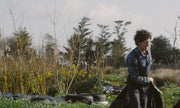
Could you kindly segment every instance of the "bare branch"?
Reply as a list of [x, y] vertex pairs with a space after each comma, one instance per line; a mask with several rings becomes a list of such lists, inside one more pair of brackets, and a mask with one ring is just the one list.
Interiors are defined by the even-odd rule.
[[173, 39], [173, 48], [177, 47], [176, 46], [176, 44], [178, 33], [177, 32], [178, 22], [180, 18], [179, 15], [178, 17], [175, 24], [174, 29], [174, 33], [170, 33], [166, 28], [165, 30], [166, 32], [170, 34], [170, 35]]
[[14, 13], [13, 9], [14, 11], [13, 7], [14, 5], [13, 0], [9, 1], [11, 2], [9, 8], [6, 1], [7, 0], [5, 0], [7, 7], [8, 10], [12, 19], [14, 29], [15, 33], [17, 31], [16, 27], [16, 23]]
[[177, 38], [177, 26], [179, 18], [178, 20], [178, 17], [174, 28], [174, 38], [173, 47], [174, 49], [176, 44]]
[[171, 33], [165, 28], [164, 30], [172, 37], [174, 38], [174, 35]]

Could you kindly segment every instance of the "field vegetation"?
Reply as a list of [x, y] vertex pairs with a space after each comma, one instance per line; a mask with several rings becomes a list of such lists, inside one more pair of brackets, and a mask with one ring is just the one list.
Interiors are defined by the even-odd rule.
[[[180, 83], [179, 81], [175, 82], [172, 80], [167, 79], [166, 77], [172, 75], [171, 73], [173, 72], [177, 74], [180, 74], [180, 71], [176, 70], [168, 69], [155, 69], [157, 70], [153, 70], [152, 75], [155, 80], [155, 83], [161, 91], [163, 93], [164, 101], [166, 108], [172, 108], [173, 105], [178, 101], [180, 94], [180, 87], [178, 84]], [[118, 95], [106, 94], [107, 101], [109, 101], [109, 104], [107, 105], [88, 105], [84, 103], [64, 103], [60, 103], [56, 105], [49, 105], [38, 103], [33, 103], [26, 101], [17, 100], [15, 101], [8, 99], [1, 98], [0, 101], [0, 107], [7, 108], [19, 107], [36, 108], [58, 108], [84, 108], [82, 107], [91, 108], [107, 108], [116, 97]], [[104, 77], [100, 78], [104, 81], [102, 82], [107, 82], [113, 84], [117, 86], [122, 85], [126, 85], [126, 83], [127, 69], [125, 68], [116, 69], [116, 73], [107, 73], [109, 72], [109, 68], [106, 68], [105, 70], [106, 74], [104, 74]], [[162, 70], [166, 72], [164, 76], [163, 78], [162, 75], [158, 76], [157, 74], [161, 74]], [[97, 91], [101, 92], [102, 89], [100, 87]], [[171, 76], [171, 78], [169, 77], [170, 79], [174, 79], [174, 76]], [[121, 74], [118, 72], [123, 72], [123, 71], [125, 72]], [[56, 94], [56, 96], [61, 96], [57, 94]], [[82, 83], [83, 85], [81, 86], [84, 86], [84, 83]], [[101, 82], [99, 79], [98, 82]], [[160, 82], [162, 83], [159, 83]], [[83, 89], [82, 90], [83, 92]]]

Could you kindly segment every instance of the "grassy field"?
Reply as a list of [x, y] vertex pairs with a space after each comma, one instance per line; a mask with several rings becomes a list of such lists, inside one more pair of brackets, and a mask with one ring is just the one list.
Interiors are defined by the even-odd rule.
[[[114, 100], [117, 95], [113, 95], [107, 94], [106, 97], [109, 102], [109, 105], [88, 105], [84, 103], [60, 103], [56, 105], [48, 105], [36, 103], [27, 102], [27, 101], [16, 100], [16, 101], [8, 99], [0, 98], [0, 108], [108, 108], [108, 107], [113, 100]], [[166, 108], [172, 108], [172, 107], [177, 100], [179, 99], [180, 93], [180, 87], [179, 87], [175, 84], [170, 84], [170, 85], [163, 87], [160, 88], [161, 92], [162, 91], [164, 98], [164, 100]]]
[[180, 96], [180, 87], [179, 87], [175, 84], [171, 84], [165, 87], [161, 87], [160, 90], [162, 91], [164, 99], [165, 106], [168, 108], [172, 108], [173, 106], [178, 100]]
[[[178, 101], [180, 94], [180, 83], [179, 78], [180, 80], [179, 74], [180, 76], [180, 72], [179, 70], [165, 69], [156, 69], [155, 71], [154, 69], [151, 76], [154, 78], [155, 82], [155, 83], [162, 92], [163, 93], [164, 101], [166, 108], [172, 108], [174, 104]], [[60, 103], [57, 105], [48, 105], [36, 103], [33, 103], [25, 101], [18, 100], [14, 101], [9, 99], [0, 98], [0, 108], [108, 108], [108, 107], [113, 101], [117, 95], [113, 95], [107, 94], [106, 97], [109, 102], [109, 105], [88, 105], [84, 103]], [[121, 84], [125, 85], [126, 83], [127, 71], [125, 68], [124, 71], [121, 70], [122, 73], [116, 72], [118, 73], [113, 73], [105, 74], [103, 78], [104, 81], [115, 85], [117, 86]]]
[[[109, 102], [109, 105], [88, 105], [84, 103], [60, 103], [56, 105], [48, 105], [36, 103], [27, 102], [27, 101], [16, 100], [16, 101], [8, 99], [0, 98], [0, 108], [108, 108], [108, 107], [115, 98], [118, 95], [113, 95], [107, 94], [106, 97]], [[166, 108], [172, 108], [172, 106], [176, 103], [179, 98], [180, 94], [180, 87], [179, 87], [175, 84], [170, 84], [170, 85], [162, 87], [159, 89], [162, 91], [163, 95]]]
[[88, 105], [84, 103], [60, 103], [56, 105], [48, 105], [37, 103], [33, 103], [25, 101], [19, 100], [15, 100], [0, 98], [0, 108], [108, 108], [107, 104], [106, 106], [104, 105]]

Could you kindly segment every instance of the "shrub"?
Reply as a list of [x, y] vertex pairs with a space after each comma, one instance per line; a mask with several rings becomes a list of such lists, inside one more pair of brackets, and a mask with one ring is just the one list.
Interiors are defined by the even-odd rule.
[[50, 87], [47, 92], [47, 95], [52, 96], [54, 97], [58, 92], [58, 87], [54, 85], [50, 86]]
[[84, 80], [77, 83], [72, 86], [71, 92], [74, 93], [74, 92], [79, 93], [100, 93], [101, 95], [102, 91], [102, 88], [103, 90], [102, 85], [102, 78], [100, 76], [97, 76], [89, 78], [86, 80]]

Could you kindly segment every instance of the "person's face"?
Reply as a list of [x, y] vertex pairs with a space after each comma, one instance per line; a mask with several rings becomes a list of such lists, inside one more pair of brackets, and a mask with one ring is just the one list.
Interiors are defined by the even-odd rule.
[[146, 51], [149, 49], [150, 45], [150, 43], [151, 39], [149, 38], [144, 41], [140, 43], [138, 43], [138, 46], [141, 50]]

